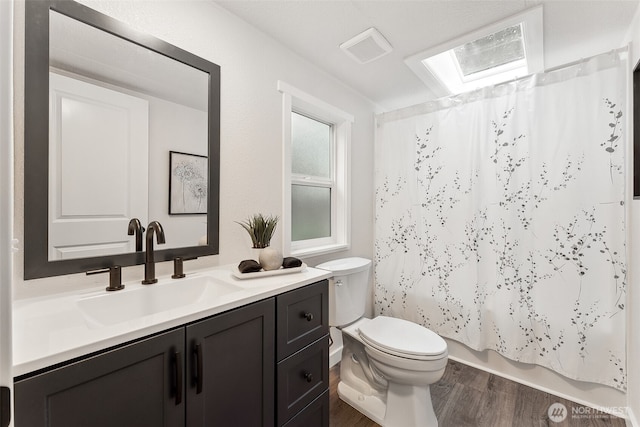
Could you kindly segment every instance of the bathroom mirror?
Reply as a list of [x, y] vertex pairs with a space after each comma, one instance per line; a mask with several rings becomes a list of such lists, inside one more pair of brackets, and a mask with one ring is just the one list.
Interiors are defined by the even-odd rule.
[[136, 252], [135, 237], [127, 234], [129, 219], [136, 217], [144, 226], [153, 220], [159, 221], [165, 229], [166, 245], [156, 245], [155, 260], [164, 261], [179, 257], [188, 258], [218, 253], [220, 86], [219, 66], [149, 35], [134, 31], [121, 22], [73, 1], [55, 0], [25, 2], [25, 179], [24, 216], [25, 280], [98, 269], [115, 265], [126, 266], [144, 263], [144, 250]]

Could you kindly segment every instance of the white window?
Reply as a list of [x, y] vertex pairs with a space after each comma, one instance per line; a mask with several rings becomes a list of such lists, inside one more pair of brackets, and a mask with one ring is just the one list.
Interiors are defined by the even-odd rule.
[[306, 256], [323, 254], [349, 248], [349, 224], [350, 220], [349, 185], [349, 163], [352, 116], [279, 80], [278, 89], [283, 95], [283, 143], [284, 163], [283, 215], [282, 222], [284, 238], [284, 253], [296, 256]]

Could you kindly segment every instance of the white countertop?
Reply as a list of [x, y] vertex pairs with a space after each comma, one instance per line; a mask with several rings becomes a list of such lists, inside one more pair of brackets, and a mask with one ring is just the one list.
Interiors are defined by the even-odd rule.
[[17, 377], [68, 360], [178, 326], [273, 296], [331, 277], [331, 272], [307, 267], [300, 272], [239, 280], [232, 273], [236, 265], [227, 265], [186, 274], [188, 279], [210, 277], [237, 287], [235, 291], [219, 296], [204, 294], [192, 303], [145, 316], [121, 320], [124, 308], [113, 310], [113, 324], [104, 326], [92, 322], [78, 307], [79, 300], [96, 297], [108, 298], [117, 294], [125, 296], [127, 292], [145, 292], [156, 286], [180, 286], [182, 279], [159, 278], [159, 284], [143, 285], [139, 282], [125, 283], [125, 290], [107, 293], [104, 289], [70, 293], [18, 301], [13, 305], [13, 375]]

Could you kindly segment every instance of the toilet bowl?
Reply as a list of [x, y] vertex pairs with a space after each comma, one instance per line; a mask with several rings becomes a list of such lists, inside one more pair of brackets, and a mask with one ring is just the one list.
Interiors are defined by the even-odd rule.
[[434, 332], [422, 326], [403, 319], [381, 316], [369, 319], [364, 316], [371, 261], [363, 258], [346, 258], [321, 264], [315, 267], [333, 272], [329, 288], [329, 325], [341, 329], [343, 343], [338, 390], [340, 398], [368, 417], [384, 427], [436, 427], [438, 423], [432, 405], [429, 386], [441, 378], [446, 367], [448, 354], [446, 342]]

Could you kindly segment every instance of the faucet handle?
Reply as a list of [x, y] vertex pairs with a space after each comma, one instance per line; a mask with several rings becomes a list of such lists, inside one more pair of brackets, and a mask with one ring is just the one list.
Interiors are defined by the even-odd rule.
[[183, 258], [181, 257], [176, 257], [174, 260], [174, 273], [171, 277], [174, 279], [184, 278], [186, 275], [184, 274], [183, 267]]
[[122, 284], [121, 275], [121, 266], [114, 266], [109, 269], [109, 286], [105, 289], [108, 291], [115, 291], [123, 289], [126, 287]]
[[125, 285], [122, 284], [121, 275], [121, 267], [117, 265], [108, 268], [97, 270], [90, 271], [86, 272], [86, 275], [90, 275], [104, 273], [109, 272], [109, 286], [104, 289], [107, 291], [115, 291], [119, 290], [124, 289]]
[[177, 257], [175, 258], [174, 259], [174, 273], [171, 277], [174, 279], [177, 279], [186, 277], [186, 274], [184, 274], [183, 263], [185, 261], [194, 260], [198, 258], [196, 257], [190, 257], [186, 258], [182, 257]]

